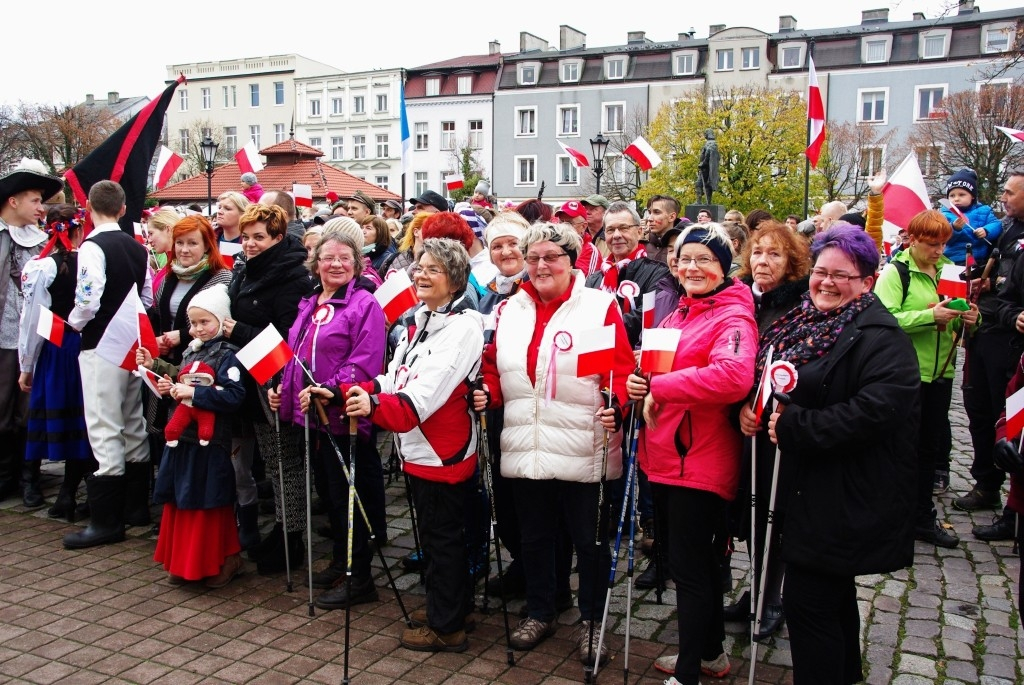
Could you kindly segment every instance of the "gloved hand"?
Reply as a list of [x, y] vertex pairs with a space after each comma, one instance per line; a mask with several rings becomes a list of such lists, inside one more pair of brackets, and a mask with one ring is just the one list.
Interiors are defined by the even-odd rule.
[[1024, 473], [1024, 459], [1016, 447], [1012, 443], [1005, 439], [998, 440], [993, 448], [993, 460], [996, 467], [1010, 474], [1020, 474]]

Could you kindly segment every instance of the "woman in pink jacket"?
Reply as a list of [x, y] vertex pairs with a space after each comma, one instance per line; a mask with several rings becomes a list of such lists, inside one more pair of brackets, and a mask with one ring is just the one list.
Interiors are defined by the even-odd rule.
[[672, 682], [696, 685], [701, 672], [721, 678], [731, 669], [722, 645], [724, 635], [719, 568], [713, 545], [715, 532], [738, 488], [741, 435], [730, 418], [731, 406], [745, 398], [751, 389], [758, 338], [751, 289], [726, 275], [733, 261], [729, 237], [719, 224], [709, 223], [690, 227], [679, 236], [669, 263], [684, 290], [676, 311], [661, 322], [660, 327], [682, 329], [671, 371], [649, 378], [631, 374], [626, 382], [630, 398], [642, 402], [646, 426], [639, 435], [639, 463], [650, 479], [657, 519], [665, 524], [665, 553], [671, 577], [676, 584], [679, 653]]

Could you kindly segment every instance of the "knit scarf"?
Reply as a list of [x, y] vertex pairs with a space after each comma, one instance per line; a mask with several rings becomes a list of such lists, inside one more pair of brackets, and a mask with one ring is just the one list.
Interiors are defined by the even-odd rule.
[[179, 281], [189, 281], [194, 280], [209, 268], [208, 254], [204, 254], [204, 256], [195, 264], [189, 267], [182, 267], [177, 260], [172, 261], [170, 265], [173, 272]]
[[647, 253], [642, 245], [638, 244], [636, 248], [625, 258], [615, 262], [613, 255], [609, 254], [600, 266], [603, 273], [603, 280], [601, 289], [607, 292], [615, 294], [618, 290], [619, 282], [619, 271], [630, 262], [636, 259], [646, 257]]
[[762, 378], [768, 347], [773, 345], [773, 360], [787, 360], [798, 368], [813, 360], [825, 356], [835, 344], [844, 328], [877, 299], [874, 293], [869, 292], [859, 296], [848, 303], [828, 312], [822, 312], [812, 303], [809, 292], [803, 295], [800, 304], [784, 315], [762, 335], [757, 361], [755, 378]]

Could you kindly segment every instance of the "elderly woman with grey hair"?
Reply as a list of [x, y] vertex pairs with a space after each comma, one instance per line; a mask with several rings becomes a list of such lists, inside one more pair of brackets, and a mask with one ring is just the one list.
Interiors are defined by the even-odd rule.
[[468, 397], [478, 372], [483, 345], [483, 322], [479, 314], [466, 306], [466, 290], [469, 274], [469, 257], [464, 247], [452, 239], [426, 239], [414, 272], [414, 284], [421, 303], [386, 372], [370, 380], [337, 382], [325, 387], [309, 387], [300, 394], [303, 411], [308, 407], [310, 395], [344, 406], [347, 416], [367, 417], [375, 425], [398, 434], [403, 467], [409, 477], [425, 557], [427, 598], [426, 610], [412, 612], [412, 619], [420, 627], [404, 629], [400, 643], [410, 650], [434, 652], [460, 652], [467, 649], [466, 617], [472, 607], [472, 589], [466, 557], [464, 508], [476, 465], [477, 437]]
[[264, 191], [261, 185], [258, 181], [256, 174], [251, 172], [242, 173], [240, 180], [242, 188], [242, 193], [250, 203], [258, 203]]
[[[484, 351], [484, 388], [474, 394], [475, 409], [504, 407], [504, 425], [501, 435], [501, 475], [511, 481], [521, 533], [521, 555], [524, 567], [532, 570], [526, 575], [527, 616], [513, 632], [511, 642], [515, 649], [531, 649], [556, 631], [556, 546], [560, 526], [553, 522], [562, 520], [578, 556], [580, 621], [574, 641], [581, 661], [588, 663], [597, 656], [597, 636], [590, 626], [601, 618], [598, 585], [611, 560], [604, 534], [597, 538], [603, 483], [622, 475], [620, 441], [621, 411], [607, 394], [610, 385], [616, 397], [625, 397], [624, 382], [635, 362], [614, 294], [585, 286], [583, 274], [572, 267], [581, 247], [581, 239], [570, 224], [537, 223], [528, 228], [519, 243], [529, 277], [499, 311], [493, 344]], [[587, 337], [596, 330], [611, 327], [613, 363], [603, 363], [600, 371], [576, 367]], [[600, 660], [607, 658], [607, 649], [602, 646]]]
[[241, 235], [240, 220], [242, 215], [251, 203], [244, 194], [234, 191], [228, 191], [219, 195], [215, 227], [218, 238], [221, 242], [234, 243], [241, 243]]

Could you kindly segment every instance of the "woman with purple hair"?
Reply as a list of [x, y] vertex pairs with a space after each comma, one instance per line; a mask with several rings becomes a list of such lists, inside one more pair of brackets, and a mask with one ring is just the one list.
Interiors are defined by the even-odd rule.
[[872, 292], [879, 260], [876, 244], [862, 229], [846, 224], [837, 224], [814, 238], [809, 287], [799, 306], [783, 316], [762, 335], [757, 370], [760, 378], [770, 345], [774, 361], [787, 360], [797, 371], [798, 381], [789, 393], [789, 404], [779, 403], [767, 422], [768, 436], [780, 448], [781, 483], [776, 509], [785, 509], [782, 555], [787, 567], [782, 600], [790, 632], [795, 685], [847, 684], [862, 681], [858, 607], [854, 576], [895, 571], [911, 564], [914, 557], [914, 500], [920, 376], [913, 347], [895, 319]]

